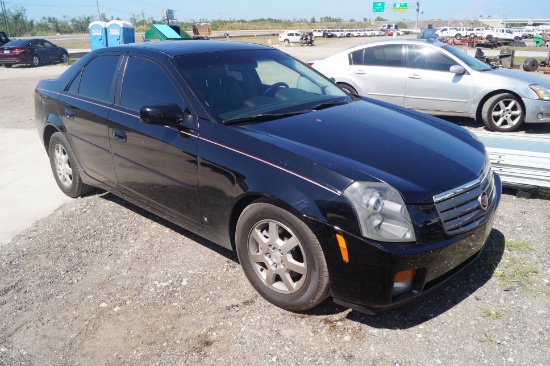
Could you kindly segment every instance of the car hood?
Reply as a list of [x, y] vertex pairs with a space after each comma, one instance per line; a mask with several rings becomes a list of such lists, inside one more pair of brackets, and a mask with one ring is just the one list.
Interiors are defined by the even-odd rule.
[[484, 72], [492, 75], [496, 75], [512, 79], [530, 84], [537, 84], [542, 85], [550, 89], [550, 81], [534, 75], [524, 72], [502, 68], [496, 68], [489, 71]]
[[[483, 144], [471, 136], [466, 130], [433, 117], [396, 107], [381, 106], [376, 103], [358, 101], [344, 105], [282, 119], [247, 125], [239, 127], [244, 132], [254, 137], [292, 152], [327, 168], [353, 181], [384, 181], [400, 191], [407, 203], [431, 202], [433, 196], [477, 179], [480, 175], [485, 161], [485, 152]], [[341, 191], [347, 187], [338, 187]]]

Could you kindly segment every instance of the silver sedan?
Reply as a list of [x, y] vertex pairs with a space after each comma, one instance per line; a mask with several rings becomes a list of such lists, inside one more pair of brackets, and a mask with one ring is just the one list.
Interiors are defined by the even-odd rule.
[[539, 123], [550, 122], [550, 81], [518, 71], [492, 67], [453, 47], [435, 40], [412, 39], [410, 40], [388, 40], [368, 43], [357, 46], [320, 60], [310, 60], [308, 64], [327, 76], [334, 79], [339, 86], [349, 93], [356, 94], [388, 102], [434, 115], [449, 115], [470, 117], [483, 122], [491, 130], [503, 132], [515, 131], [524, 123]]

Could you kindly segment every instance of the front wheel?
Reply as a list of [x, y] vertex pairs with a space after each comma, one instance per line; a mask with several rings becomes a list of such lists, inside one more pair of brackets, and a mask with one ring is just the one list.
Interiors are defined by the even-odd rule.
[[288, 46], [289, 44], [290, 43], [288, 39], [285, 39], [284, 42], [285, 46]]
[[337, 83], [337, 86], [342, 90], [348, 94], [354, 95], [358, 95], [356, 90], [351, 86], [347, 84], [341, 83]]
[[273, 304], [289, 311], [304, 311], [317, 305], [327, 297], [329, 292], [329, 279], [327, 265], [318, 239], [308, 227], [298, 218], [282, 208], [265, 201], [258, 201], [245, 208], [239, 218], [236, 229], [236, 249], [243, 270], [249, 281], [259, 294]]
[[484, 124], [491, 130], [501, 132], [510, 132], [515, 131], [524, 123], [524, 114], [522, 105], [514, 95], [507, 93], [497, 94], [486, 101], [482, 110], [482, 116]]
[[51, 136], [48, 150], [51, 168], [55, 178], [56, 182], [61, 190], [69, 197], [74, 198], [84, 195], [93, 189], [93, 187], [87, 185], [82, 182], [76, 162], [75, 156], [66, 139], [61, 133], [57, 132]]
[[456, 40], [460, 40], [462, 38], [461, 34], [456, 34], [455, 37]]
[[63, 63], [67, 63], [69, 60], [69, 55], [67, 53], [63, 53], [61, 57], [61, 62]]

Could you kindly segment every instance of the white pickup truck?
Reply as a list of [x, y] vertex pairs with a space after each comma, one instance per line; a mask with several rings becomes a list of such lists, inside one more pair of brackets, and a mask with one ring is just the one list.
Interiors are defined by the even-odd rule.
[[517, 41], [522, 39], [522, 35], [520, 32], [516, 32], [508, 28], [494, 28], [490, 29], [487, 29], [476, 35], [489, 40], [504, 40], [513, 41], [513, 40]]
[[451, 38], [460, 39], [466, 37], [476, 37], [476, 32], [474, 28], [466, 27], [444, 27], [436, 31], [436, 35], [442, 38]]

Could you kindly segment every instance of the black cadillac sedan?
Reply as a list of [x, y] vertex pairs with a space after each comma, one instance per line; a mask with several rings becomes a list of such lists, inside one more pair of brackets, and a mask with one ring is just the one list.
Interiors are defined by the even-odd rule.
[[287, 310], [300, 311], [312, 308], [331, 295], [338, 304], [372, 314], [404, 304], [431, 290], [473, 261], [479, 254], [490, 231], [501, 194], [501, 181], [491, 168], [483, 145], [469, 131], [433, 117], [381, 102], [346, 94], [322, 75], [276, 49], [254, 44], [205, 41], [183, 41], [136, 44], [105, 48], [89, 53], [56, 79], [41, 81], [36, 88], [35, 101], [37, 128], [50, 159], [53, 174], [62, 192], [76, 198], [98, 186], [235, 252], [250, 283], [267, 301]]

